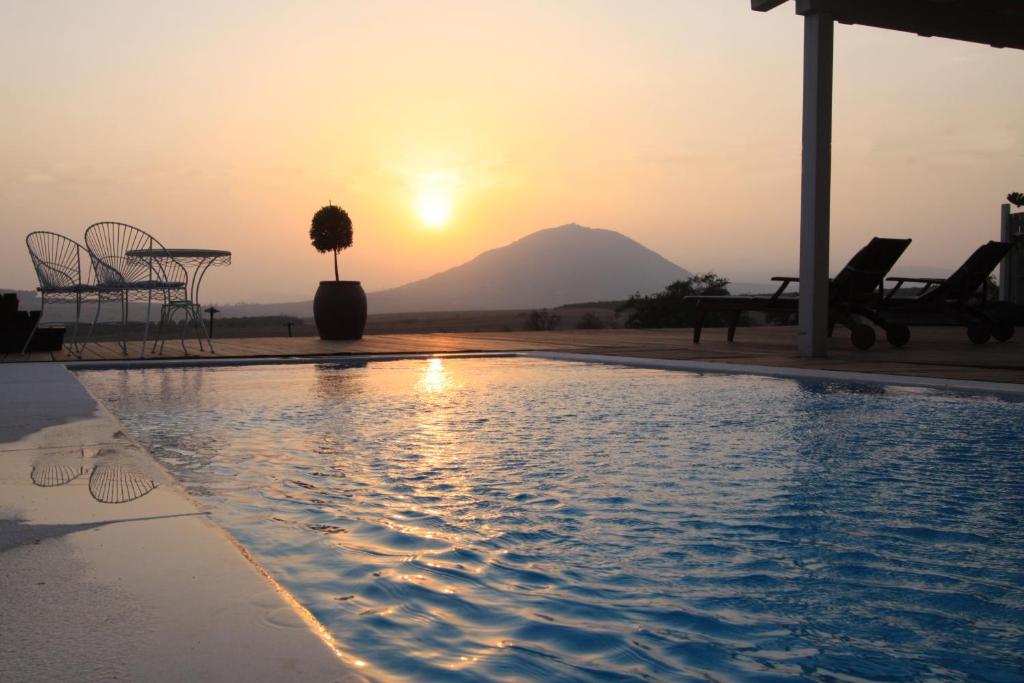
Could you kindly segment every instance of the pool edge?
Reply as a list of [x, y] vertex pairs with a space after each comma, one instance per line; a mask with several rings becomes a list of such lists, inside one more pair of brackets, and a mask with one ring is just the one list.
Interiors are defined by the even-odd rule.
[[267, 357], [257, 358], [131, 359], [112, 361], [67, 361], [62, 364], [71, 372], [123, 369], [210, 367], [238, 367], [243, 366], [320, 364], [343, 365], [357, 363], [434, 358], [502, 358], [522, 357], [575, 362], [622, 365], [641, 368], [702, 373], [754, 375], [784, 379], [844, 382], [924, 388], [937, 390], [995, 394], [1024, 397], [1024, 384], [889, 374], [707, 361], [663, 359], [551, 351], [500, 351], [495, 352], [418, 353]]
[[588, 362], [656, 369], [722, 374], [754, 375], [785, 379], [845, 382], [927, 388], [939, 390], [979, 393], [993, 393], [1017, 396], [1024, 396], [1024, 384], [962, 380], [942, 378], [801, 368], [706, 361], [678, 360], [540, 351], [519, 353], [515, 355], [576, 362]]

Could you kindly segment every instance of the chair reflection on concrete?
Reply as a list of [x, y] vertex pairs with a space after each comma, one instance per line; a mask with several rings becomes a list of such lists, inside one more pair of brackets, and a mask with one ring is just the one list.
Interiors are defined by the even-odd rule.
[[30, 474], [31, 483], [43, 488], [52, 488], [67, 485], [84, 475], [88, 475], [88, 492], [95, 501], [108, 504], [120, 504], [134, 501], [147, 495], [158, 487], [157, 482], [148, 477], [121, 458], [121, 454], [101, 449], [93, 456], [101, 461], [92, 465], [94, 458], [86, 459], [85, 449], [70, 449], [63, 452], [48, 454], [33, 464]]

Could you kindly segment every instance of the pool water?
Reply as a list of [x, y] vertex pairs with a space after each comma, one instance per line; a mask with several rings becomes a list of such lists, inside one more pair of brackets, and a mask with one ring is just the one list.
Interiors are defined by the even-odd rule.
[[371, 679], [425, 681], [784, 680], [1024, 680], [1024, 403], [999, 398], [915, 389], [678, 372], [522, 358], [433, 359], [354, 365], [302, 365], [80, 372], [78, 377], [243, 545], [326, 626]]

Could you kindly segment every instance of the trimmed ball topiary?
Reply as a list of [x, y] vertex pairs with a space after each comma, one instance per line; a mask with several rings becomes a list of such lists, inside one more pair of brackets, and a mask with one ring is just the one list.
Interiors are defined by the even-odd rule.
[[338, 252], [351, 246], [353, 242], [353, 228], [351, 219], [345, 210], [331, 204], [320, 209], [313, 215], [310, 231], [311, 243], [319, 253], [334, 252], [334, 259], [335, 281], [339, 280], [337, 258]]

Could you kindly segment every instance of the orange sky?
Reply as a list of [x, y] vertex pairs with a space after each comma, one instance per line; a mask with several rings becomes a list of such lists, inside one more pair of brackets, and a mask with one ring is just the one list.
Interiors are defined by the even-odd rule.
[[[766, 14], [750, 12], [748, 0], [667, 0], [663, 2], [267, 2], [0, 2], [0, 286], [30, 288], [35, 282], [22, 238], [31, 229], [51, 229], [77, 237], [94, 220], [119, 220], [147, 228], [168, 245], [231, 249], [235, 264], [209, 276], [204, 297], [213, 303], [310, 299], [319, 279], [332, 276], [330, 260], [310, 248], [307, 234], [311, 213], [330, 200], [348, 209], [355, 223], [355, 246], [340, 257], [343, 277], [362, 280], [369, 291], [421, 278], [538, 229], [570, 222], [619, 230], [692, 271], [715, 270], [742, 282], [795, 271], [798, 236], [801, 22], [787, 6]], [[1024, 188], [1024, 52], [837, 25], [833, 199], [833, 268], [873, 234], [914, 238], [905, 263], [952, 267], [979, 243], [998, 236], [998, 207], [1006, 193]], [[416, 210], [425, 193], [450, 198], [451, 219], [438, 229], [427, 226]]]

